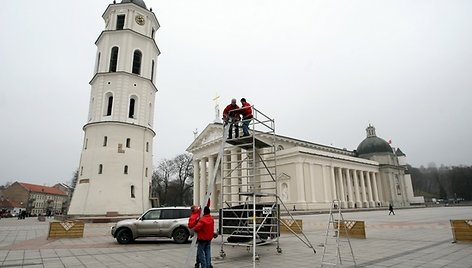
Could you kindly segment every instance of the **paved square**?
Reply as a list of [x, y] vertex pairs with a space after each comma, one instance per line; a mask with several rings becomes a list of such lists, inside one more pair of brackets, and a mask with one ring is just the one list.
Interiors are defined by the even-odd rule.
[[[179, 245], [168, 239], [142, 239], [130, 245], [120, 245], [110, 235], [111, 223], [103, 223], [85, 224], [84, 238], [47, 240], [50, 219], [42, 223], [33, 218], [23, 220], [11, 219], [0, 219], [0, 267], [183, 267], [191, 244]], [[367, 239], [350, 239], [357, 267], [472, 267], [472, 243], [452, 243], [452, 234], [449, 219], [472, 219], [472, 207], [438, 207], [432, 208], [398, 209], [390, 217], [387, 210], [343, 212], [344, 219], [365, 221]], [[329, 215], [316, 213], [309, 215], [296, 215], [295, 219], [302, 219], [304, 232], [316, 250], [316, 254], [295, 236], [290, 234], [281, 234], [280, 245], [283, 254], [277, 254], [275, 244], [256, 247], [260, 259], [253, 265], [252, 260], [252, 253], [244, 247], [224, 246], [226, 258], [220, 259], [221, 242], [219, 238], [212, 243], [213, 264], [215, 268], [222, 267], [320, 267]], [[341, 255], [344, 262], [342, 267], [352, 267], [348, 247], [341, 247]]]

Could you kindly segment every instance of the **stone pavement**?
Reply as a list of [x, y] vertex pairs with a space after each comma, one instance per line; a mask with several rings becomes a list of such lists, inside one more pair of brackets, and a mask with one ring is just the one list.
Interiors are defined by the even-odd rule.
[[[30, 268], [43, 267], [51, 268], [66, 267], [183, 267], [190, 244], [178, 245], [167, 239], [142, 239], [130, 245], [120, 245], [110, 235], [111, 223], [86, 223], [83, 238], [47, 240], [50, 218], [45, 222], [38, 222], [35, 217], [24, 220], [0, 218], [0, 267], [26, 267]], [[350, 239], [357, 267], [468, 267], [472, 267], [472, 243], [452, 243], [452, 234], [449, 219], [472, 219], [472, 207], [439, 207], [433, 208], [396, 209], [395, 216], [389, 216], [387, 210], [342, 213], [345, 220], [365, 220], [367, 239]], [[321, 260], [329, 214], [318, 214], [314, 215], [297, 215], [295, 219], [302, 219], [305, 233], [316, 250], [316, 254], [295, 236], [290, 234], [281, 234], [280, 245], [283, 254], [277, 254], [275, 244], [256, 247], [260, 258], [254, 265], [252, 261], [252, 253], [244, 247], [224, 246], [226, 258], [220, 259], [221, 240], [217, 239], [212, 244], [213, 264], [214, 268], [233, 267], [321, 267]], [[349, 252], [341, 251], [342, 259], [350, 257]], [[343, 267], [351, 267], [352, 263], [345, 262]]]

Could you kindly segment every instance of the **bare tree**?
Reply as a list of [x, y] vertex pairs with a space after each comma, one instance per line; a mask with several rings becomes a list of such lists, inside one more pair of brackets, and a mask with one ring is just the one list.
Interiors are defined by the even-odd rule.
[[151, 191], [153, 197], [158, 197], [161, 205], [187, 205], [192, 203], [193, 175], [193, 171], [192, 156], [188, 154], [181, 154], [171, 160], [164, 159], [159, 164], [157, 168], [153, 173]]
[[179, 199], [178, 200], [178, 205], [190, 204], [192, 198], [193, 180], [193, 165], [192, 161], [193, 159], [191, 155], [187, 154], [182, 154], [174, 158], [174, 163], [176, 171], [177, 189]]

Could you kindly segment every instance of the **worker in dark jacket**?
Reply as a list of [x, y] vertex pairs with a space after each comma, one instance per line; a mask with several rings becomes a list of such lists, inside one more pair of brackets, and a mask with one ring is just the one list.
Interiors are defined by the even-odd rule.
[[197, 240], [198, 244], [197, 255], [200, 262], [202, 268], [211, 268], [211, 242], [213, 238], [214, 234], [214, 218], [210, 215], [210, 211], [209, 207], [205, 206], [203, 215], [198, 221], [195, 227], [193, 228], [196, 233], [197, 231]]

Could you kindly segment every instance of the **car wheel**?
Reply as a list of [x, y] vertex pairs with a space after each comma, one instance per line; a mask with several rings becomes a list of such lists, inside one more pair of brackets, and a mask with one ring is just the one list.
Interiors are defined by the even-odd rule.
[[189, 232], [184, 228], [179, 228], [175, 229], [172, 236], [175, 242], [179, 244], [186, 243], [188, 240], [189, 236]]
[[133, 239], [131, 231], [128, 229], [123, 229], [119, 230], [116, 236], [116, 240], [121, 244], [127, 244], [134, 240]]

